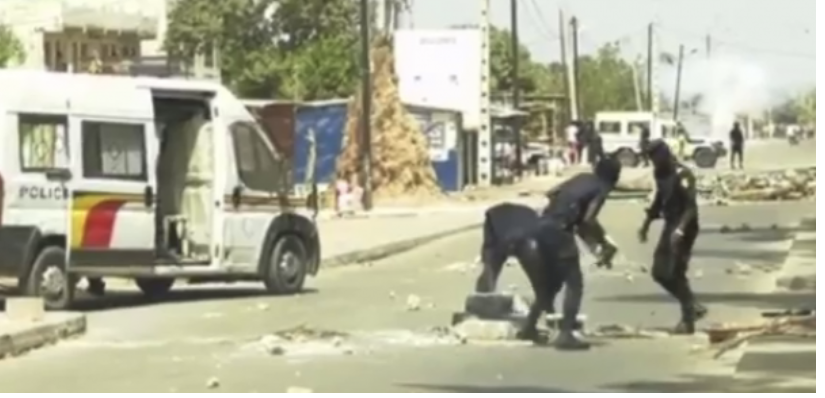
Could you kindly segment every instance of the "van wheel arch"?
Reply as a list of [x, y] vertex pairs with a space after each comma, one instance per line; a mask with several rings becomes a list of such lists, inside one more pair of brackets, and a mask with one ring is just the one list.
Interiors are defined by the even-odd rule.
[[317, 275], [320, 263], [320, 239], [317, 227], [309, 218], [291, 213], [285, 213], [274, 218], [270, 223], [259, 258], [258, 271], [260, 276], [265, 279], [270, 273], [270, 265], [274, 252], [284, 240], [296, 239], [302, 247], [306, 258], [303, 258], [306, 275]]

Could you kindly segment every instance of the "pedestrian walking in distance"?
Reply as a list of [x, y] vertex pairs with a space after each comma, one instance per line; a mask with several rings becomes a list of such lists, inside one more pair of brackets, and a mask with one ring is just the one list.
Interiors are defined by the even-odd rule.
[[745, 146], [745, 137], [742, 129], [740, 123], [736, 122], [730, 133], [731, 159], [730, 157], [731, 170], [737, 168], [742, 169], [744, 168]]

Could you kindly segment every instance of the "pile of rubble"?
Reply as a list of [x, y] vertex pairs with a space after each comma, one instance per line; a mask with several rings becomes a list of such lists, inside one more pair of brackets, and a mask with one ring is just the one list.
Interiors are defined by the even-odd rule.
[[767, 322], [755, 325], [719, 325], [707, 331], [711, 345], [717, 349], [715, 357], [720, 358], [728, 352], [737, 349], [749, 341], [763, 337], [792, 337], [816, 340], [816, 313], [812, 311], [806, 314], [797, 314], [789, 313], [780, 315]]
[[[372, 136], [372, 163], [371, 170], [374, 196], [379, 199], [406, 198], [425, 198], [442, 196], [430, 158], [427, 139], [420, 126], [406, 109], [401, 101], [398, 89], [392, 49], [389, 42], [382, 39], [373, 47], [373, 111], [371, 116]], [[352, 183], [358, 180], [362, 153], [361, 145], [362, 121], [361, 96], [365, 94], [360, 92], [349, 106], [343, 150], [338, 159], [337, 168], [338, 179]]]
[[698, 183], [699, 189], [703, 198], [723, 204], [727, 202], [754, 202], [777, 201], [794, 201], [806, 199], [815, 199], [816, 193], [816, 167], [811, 168], [769, 172], [725, 174], [716, 176], [700, 176]]

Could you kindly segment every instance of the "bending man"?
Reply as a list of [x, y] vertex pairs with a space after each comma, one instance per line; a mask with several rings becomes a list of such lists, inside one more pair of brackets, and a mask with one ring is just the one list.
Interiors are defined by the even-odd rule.
[[575, 237], [577, 232], [600, 257], [599, 265], [609, 267], [616, 252], [615, 244], [610, 243], [597, 219], [605, 200], [618, 181], [622, 167], [613, 157], [599, 162], [594, 173], [581, 174], [568, 180], [548, 194], [551, 202], [540, 215], [526, 205], [504, 204], [489, 209], [486, 215], [482, 250], [483, 272], [478, 280], [476, 290], [482, 293], [494, 292], [502, 269], [508, 257], [515, 256], [529, 279], [535, 295], [535, 301], [531, 307], [525, 326], [519, 335], [524, 339], [534, 339], [538, 337], [537, 325], [542, 313], [555, 313], [554, 298], [566, 285], [566, 292], [560, 333], [555, 343], [557, 349], [576, 350], [588, 349], [590, 345], [576, 337], [575, 328], [583, 296], [584, 283], [578, 248]]

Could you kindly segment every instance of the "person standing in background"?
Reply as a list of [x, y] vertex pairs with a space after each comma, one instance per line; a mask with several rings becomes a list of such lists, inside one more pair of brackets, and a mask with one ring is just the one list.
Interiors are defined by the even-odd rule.
[[651, 136], [650, 129], [646, 126], [641, 128], [640, 134], [639, 149], [643, 163], [643, 167], [648, 168], [650, 165], [650, 160], [647, 154], [647, 150], [650, 144]]
[[579, 135], [579, 131], [578, 122], [571, 122], [565, 130], [566, 143], [568, 148], [568, 154], [567, 158], [571, 166], [576, 165], [579, 159], [579, 140], [578, 142]]
[[739, 169], [743, 169], [745, 138], [744, 133], [739, 122], [736, 122], [730, 133], [730, 138], [731, 156], [730, 161], [731, 165], [731, 169], [735, 169], [738, 162]]

